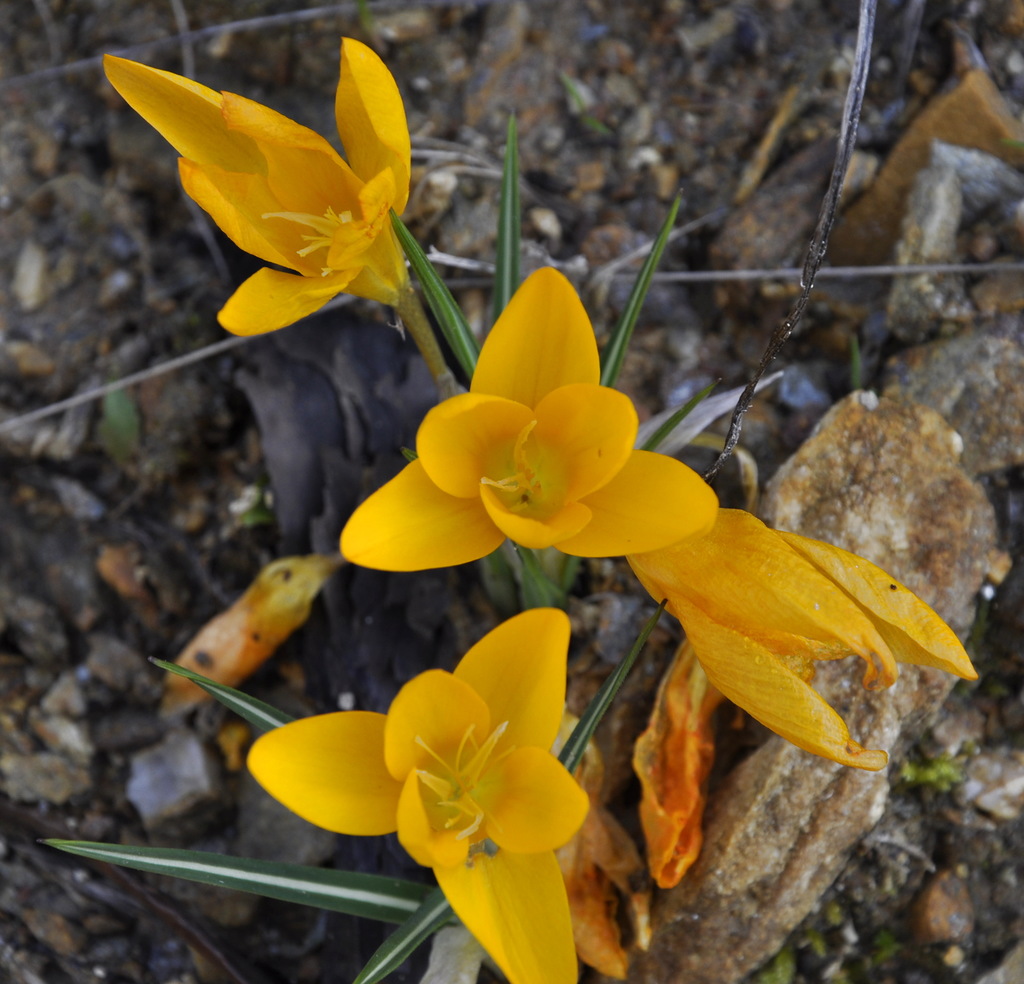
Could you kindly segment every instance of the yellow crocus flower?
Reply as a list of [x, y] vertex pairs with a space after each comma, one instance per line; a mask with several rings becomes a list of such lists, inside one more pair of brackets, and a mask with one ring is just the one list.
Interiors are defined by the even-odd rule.
[[238, 246], [267, 262], [296, 272], [263, 268], [243, 283], [218, 314], [221, 325], [231, 332], [248, 336], [284, 327], [313, 312], [342, 291], [394, 305], [408, 280], [404, 259], [390, 222], [390, 210], [401, 213], [409, 197], [410, 141], [404, 108], [396, 83], [378, 56], [363, 43], [347, 38], [341, 42], [341, 67], [335, 105], [338, 131], [347, 154], [347, 161], [319, 134], [261, 104], [232, 93], [215, 91], [181, 76], [107, 54], [103, 60], [107, 78], [128, 103], [180, 152], [179, 171], [185, 190]]
[[269, 793], [298, 815], [327, 830], [354, 835], [397, 833], [400, 843], [418, 863], [431, 867], [451, 907], [514, 984], [575, 984], [577, 967], [566, 889], [554, 852], [577, 832], [588, 812], [588, 797], [549, 749], [558, 733], [565, 696], [569, 619], [556, 609], [533, 609], [500, 624], [467, 652], [453, 673], [432, 669], [412, 679], [397, 694], [387, 714], [353, 711], [309, 717], [272, 730], [255, 741], [247, 762], [252, 773]]
[[843, 720], [810, 685], [816, 661], [859, 655], [867, 664], [863, 685], [870, 689], [889, 687], [897, 678], [899, 662], [936, 667], [969, 680], [978, 676], [957, 637], [931, 608], [877, 566], [849, 552], [809, 538], [771, 529], [743, 510], [722, 509], [711, 532], [664, 549], [626, 558], [641, 582], [655, 600], [668, 599], [667, 609], [681, 621], [711, 684], [755, 719], [801, 748], [846, 765], [877, 771], [887, 764], [886, 752], [866, 749], [852, 739]]
[[341, 534], [341, 551], [351, 562], [375, 569], [410, 571], [460, 564], [486, 556], [507, 538], [527, 548], [555, 547], [568, 554], [586, 557], [612, 556], [658, 549], [707, 529], [714, 521], [718, 498], [695, 472], [671, 457], [634, 449], [639, 418], [627, 396], [600, 384], [599, 358], [593, 329], [575, 290], [561, 273], [544, 267], [530, 276], [520, 287], [486, 339], [468, 393], [449, 398], [428, 412], [416, 436], [417, 459], [370, 497], [353, 514]]

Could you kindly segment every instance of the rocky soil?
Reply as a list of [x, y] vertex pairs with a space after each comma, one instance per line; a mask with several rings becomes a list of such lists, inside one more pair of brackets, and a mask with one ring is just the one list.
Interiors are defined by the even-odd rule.
[[[1, 0], [0, 48], [0, 979], [24, 984], [349, 982], [381, 937], [377, 927], [284, 904], [81, 864], [38, 844], [46, 836], [177, 846], [418, 876], [389, 839], [351, 844], [296, 821], [264, 796], [243, 769], [247, 732], [213, 707], [180, 721], [158, 716], [163, 675], [145, 657], [171, 658], [275, 556], [336, 549], [339, 527], [362, 495], [395, 472], [434, 393], [413, 352], [374, 305], [351, 302], [269, 337], [226, 341], [214, 315], [235, 285], [255, 268], [180, 193], [173, 151], [106, 85], [97, 59], [111, 50], [259, 100], [330, 136], [340, 35], [367, 36], [353, 4], [305, 12], [297, 2], [169, 4], [138, 0]], [[862, 741], [891, 748], [889, 771], [872, 777], [823, 763], [723, 711], [703, 858], [677, 890], [657, 896], [651, 949], [631, 952], [633, 981], [1011, 984], [1024, 980], [1024, 11], [1021, 1], [906, 3], [881, 6], [857, 155], [828, 261], [807, 315], [743, 428], [742, 457], [765, 493], [759, 510], [778, 525], [864, 552], [924, 596], [966, 639], [981, 679], [967, 685], [911, 668], [887, 695], [861, 693], [856, 666], [834, 663], [819, 678]], [[414, 189], [406, 218], [423, 243], [469, 263], [445, 269], [474, 327], [486, 330], [501, 159], [509, 111], [520, 125], [526, 267], [555, 262], [575, 281], [601, 335], [621, 311], [642, 248], [681, 192], [680, 228], [652, 288], [621, 383], [647, 417], [717, 381], [741, 386], [795, 295], [795, 277], [774, 271], [800, 264], [828, 181], [857, 28], [853, 5], [825, 0], [426, 3], [370, 1], [374, 39], [403, 89], [414, 139]], [[345, 569], [328, 583], [311, 621], [246, 688], [295, 715], [355, 704], [380, 710], [404, 680], [430, 665], [447, 666], [498, 617], [473, 568], [406, 576]], [[621, 562], [585, 564], [576, 591], [570, 697], [579, 706], [625, 650], [652, 607]], [[630, 752], [679, 635], [665, 624], [601, 734], [607, 802], [630, 831], [638, 831]], [[3, 422], [214, 344], [201, 359], [38, 420]], [[738, 467], [727, 465], [716, 487], [725, 503], [744, 503]], [[885, 264], [965, 264], [953, 273], [847, 270]], [[703, 470], [712, 453], [697, 446], [685, 459]], [[419, 980], [419, 964], [395, 979]]]

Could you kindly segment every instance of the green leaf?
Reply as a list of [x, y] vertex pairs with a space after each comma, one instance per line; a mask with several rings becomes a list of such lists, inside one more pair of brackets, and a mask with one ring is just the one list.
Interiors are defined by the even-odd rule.
[[432, 896], [431, 886], [381, 876], [316, 868], [300, 865], [225, 856], [217, 853], [150, 847], [115, 845], [82, 841], [50, 839], [43, 842], [65, 852], [134, 869], [247, 892], [277, 899], [389, 922], [401, 923], [417, 912], [424, 899]]
[[135, 401], [124, 389], [118, 389], [104, 394], [102, 401], [101, 417], [97, 427], [97, 436], [104, 449], [118, 465], [123, 465], [133, 457], [139, 448], [141, 433], [141, 424]]
[[608, 341], [601, 354], [601, 385], [613, 386], [620, 371], [635, 325], [649, 289], [651, 280], [667, 244], [681, 204], [681, 197], [677, 196], [670, 209], [669, 213], [638, 274], [626, 306]]
[[477, 360], [479, 346], [460, 308], [423, 251], [401, 219], [392, 210], [391, 217], [393, 226], [400, 243], [419, 282], [427, 303], [435, 317], [445, 338], [467, 377], [471, 379]]
[[454, 918], [454, 913], [439, 887], [433, 890], [414, 913], [379, 947], [353, 982], [353, 984], [374, 984], [401, 965], [414, 950], [428, 937]]
[[692, 411], [698, 405], [711, 394], [718, 384], [717, 381], [710, 384], [690, 399], [667, 418], [643, 444], [641, 450], [656, 451], [661, 444]]
[[498, 231], [496, 245], [496, 263], [493, 296], [492, 323], [497, 321], [520, 283], [520, 231], [521, 217], [519, 187], [519, 166], [516, 123], [514, 116], [509, 116], [499, 208]]
[[630, 651], [613, 673], [609, 676], [585, 709], [572, 733], [566, 741], [559, 755], [559, 759], [572, 774], [581, 761], [587, 745], [601, 719], [607, 711], [664, 610], [665, 602], [663, 601], [641, 631]]
[[209, 679], [193, 671], [169, 662], [150, 657], [150, 661], [155, 665], [167, 671], [191, 680], [258, 730], [264, 732], [291, 722], [294, 718], [259, 700], [232, 688]]

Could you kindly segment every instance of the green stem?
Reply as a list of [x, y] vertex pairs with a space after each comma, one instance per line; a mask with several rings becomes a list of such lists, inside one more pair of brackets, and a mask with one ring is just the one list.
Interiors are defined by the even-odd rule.
[[418, 296], [410, 282], [406, 281], [401, 289], [395, 307], [400, 318], [410, 333], [422, 356], [443, 398], [447, 398], [456, 394], [457, 386], [454, 377], [445, 360], [428, 317]]

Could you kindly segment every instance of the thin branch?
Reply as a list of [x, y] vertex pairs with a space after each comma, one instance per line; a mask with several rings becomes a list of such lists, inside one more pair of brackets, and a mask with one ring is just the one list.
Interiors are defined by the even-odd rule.
[[855, 147], [857, 130], [867, 81], [876, 10], [876, 0], [860, 0], [858, 32], [853, 67], [845, 101], [836, 157], [828, 189], [823, 200], [814, 234], [808, 249], [800, 282], [801, 292], [790, 314], [773, 333], [759, 365], [744, 391], [733, 414], [723, 451], [704, 475], [708, 482], [712, 481], [738, 442], [743, 418], [750, 406], [758, 382], [772, 363], [800, 320], [807, 305], [816, 275], [823, 260], [832, 226], [836, 217], [839, 199], [847, 170]]

